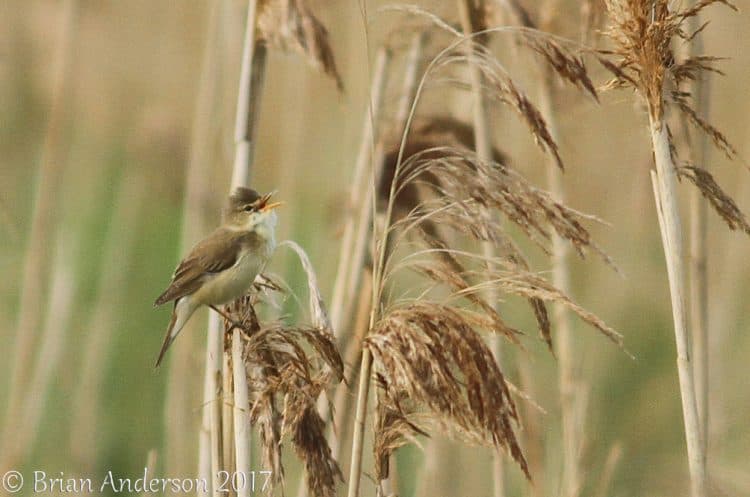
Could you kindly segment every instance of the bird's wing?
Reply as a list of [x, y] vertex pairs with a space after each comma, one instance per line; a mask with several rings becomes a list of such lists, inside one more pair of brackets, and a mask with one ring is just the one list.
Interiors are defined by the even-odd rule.
[[205, 278], [229, 268], [234, 265], [243, 249], [251, 240], [253, 234], [245, 232], [239, 232], [223, 228], [219, 228], [196, 245], [180, 263], [175, 271], [170, 285], [156, 300], [154, 305], [157, 306], [193, 293], [201, 286]]

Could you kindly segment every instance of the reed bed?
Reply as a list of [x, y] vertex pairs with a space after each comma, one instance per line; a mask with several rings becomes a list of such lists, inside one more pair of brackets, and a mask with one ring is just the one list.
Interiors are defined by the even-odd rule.
[[[197, 477], [208, 483], [197, 495], [412, 496], [433, 492], [481, 495], [707, 495], [748, 493], [740, 447], [747, 437], [738, 416], [750, 402], [734, 369], [741, 366], [749, 342], [741, 331], [747, 266], [742, 258], [750, 225], [743, 211], [742, 172], [717, 165], [747, 155], [734, 133], [746, 125], [739, 98], [728, 107], [725, 98], [747, 60], [728, 63], [702, 50], [745, 37], [727, 1], [672, 2], [632, 0], [570, 2], [480, 1], [322, 3], [312, 0], [213, 0], [201, 6], [153, 2], [97, 7], [66, 0], [55, 6], [34, 0], [7, 10], [14, 29], [2, 34], [0, 97], [9, 125], [0, 127], [9, 167], [0, 171], [0, 236], [10, 235], [0, 249], [2, 310], [12, 317], [0, 342], [10, 347], [0, 469], [96, 478], [110, 469], [121, 476]], [[142, 311], [174, 259], [172, 242], [183, 252], [209, 231], [221, 200], [238, 185], [278, 193], [284, 242], [247, 294], [204, 321], [198, 313], [160, 371], [150, 369], [163, 315]], [[43, 72], [38, 66], [54, 25], [59, 66]], [[723, 284], [712, 282], [706, 259], [731, 250], [716, 268]], [[711, 210], [738, 236], [714, 235]], [[28, 172], [30, 159], [38, 160], [37, 180]], [[653, 194], [657, 223], [644, 199]], [[137, 51], [161, 54], [144, 62]], [[90, 198], [100, 201], [76, 212]]]

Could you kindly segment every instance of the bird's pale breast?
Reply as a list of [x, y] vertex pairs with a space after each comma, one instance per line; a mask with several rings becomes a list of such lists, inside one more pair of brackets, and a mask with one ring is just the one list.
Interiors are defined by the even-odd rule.
[[196, 302], [206, 305], [220, 305], [228, 303], [246, 293], [257, 276], [263, 269], [268, 260], [268, 255], [263, 251], [250, 250], [246, 249], [233, 266], [220, 272], [205, 276], [205, 283], [192, 295]]

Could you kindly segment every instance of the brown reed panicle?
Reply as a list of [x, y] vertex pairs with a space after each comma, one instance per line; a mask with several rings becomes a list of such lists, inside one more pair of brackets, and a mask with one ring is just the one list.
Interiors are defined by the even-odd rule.
[[[390, 253], [385, 255], [382, 285], [390, 285], [396, 272], [408, 269], [422, 276], [417, 298], [384, 302], [380, 318], [374, 323], [365, 342], [372, 354], [380, 385], [375, 447], [378, 475], [387, 475], [387, 455], [405, 442], [405, 436], [426, 431], [426, 420], [435, 421], [445, 431], [460, 438], [506, 450], [529, 477], [528, 468], [512, 427], [518, 420], [515, 405], [507, 383], [479, 331], [499, 333], [517, 344], [520, 332], [508, 325], [484, 297], [489, 289], [530, 300], [546, 342], [551, 342], [545, 301], [560, 302], [619, 345], [622, 337], [591, 313], [577, 305], [541, 277], [528, 271], [525, 261], [500, 224], [491, 220], [490, 211], [498, 211], [547, 251], [551, 227], [583, 254], [586, 248], [596, 249], [582, 223], [584, 216], [552, 200], [547, 194], [530, 186], [520, 174], [499, 163], [481, 161], [468, 148], [436, 147], [414, 152], [393, 172], [392, 204], [399, 204], [399, 194], [409, 185], [419, 184], [425, 192], [417, 199], [409, 196], [401, 217], [393, 216], [387, 233], [391, 235]], [[497, 257], [489, 257], [449, 247], [443, 239], [432, 235], [431, 222], [475, 241], [488, 240], [500, 247]], [[409, 237], [421, 246], [394, 262], [395, 255]]]
[[[413, 6], [396, 10], [423, 17], [455, 40], [431, 59], [419, 83], [400, 140], [390, 153], [385, 176], [392, 178], [388, 185], [378, 185], [381, 201], [380, 216], [374, 226], [373, 285], [369, 333], [365, 340], [353, 443], [348, 497], [358, 496], [364, 426], [371, 367], [380, 381], [381, 393], [377, 396], [381, 414], [377, 419], [375, 446], [382, 476], [387, 455], [404, 441], [397, 434], [414, 433], [409, 423], [421, 429], [433, 421], [449, 434], [507, 451], [529, 478], [529, 470], [513, 430], [518, 418], [511, 391], [480, 331], [497, 332], [516, 342], [519, 332], [506, 324], [483, 296], [496, 292], [531, 300], [540, 326], [549, 344], [549, 322], [543, 301], [560, 301], [619, 344], [622, 337], [594, 316], [580, 308], [542, 278], [528, 271], [524, 259], [493, 214], [500, 214], [548, 254], [552, 232], [572, 244], [581, 256], [588, 248], [608, 258], [597, 248], [583, 224], [587, 217], [553, 200], [548, 194], [537, 189], [506, 164], [478, 158], [458, 132], [450, 131], [457, 146], [436, 145], [416, 133], [415, 109], [425, 89], [444, 83], [464, 89], [469, 87], [455, 70], [471, 65], [480, 70], [488, 97], [511, 106], [526, 124], [540, 148], [564, 168], [557, 145], [539, 111], [485, 45], [473, 41], [491, 33], [507, 33], [521, 40], [536, 40], [532, 46], [562, 79], [596, 96], [580, 55], [559, 38], [527, 28], [509, 27], [494, 28], [466, 36], [429, 12]], [[499, 254], [488, 256], [454, 248], [468, 242], [473, 248], [481, 241], [488, 241], [499, 247]], [[402, 269], [411, 269], [422, 276], [415, 285], [394, 276]], [[407, 243], [421, 243], [418, 249], [400, 250]], [[441, 230], [450, 230], [454, 236], [446, 239], [439, 235]], [[403, 297], [393, 299], [397, 292], [406, 290]]]
[[699, 188], [702, 194], [709, 202], [717, 213], [723, 218], [729, 228], [732, 230], [740, 229], [750, 235], [750, 226], [745, 215], [739, 208], [731, 197], [724, 192], [717, 183], [709, 171], [703, 168], [687, 165], [678, 168], [677, 173], [680, 178], [685, 178]]
[[[507, 450], [530, 479], [527, 465], [512, 427], [518, 420], [515, 405], [503, 375], [483, 339], [474, 329], [474, 324], [450, 305], [417, 301], [404, 307], [390, 311], [376, 326], [365, 341], [371, 351], [379, 374], [387, 388], [381, 390], [386, 397], [397, 394], [389, 400], [397, 405], [399, 396], [404, 396], [417, 405], [422, 405], [435, 415], [435, 419], [451, 432], [465, 433], [467, 437]], [[390, 426], [380, 422], [383, 434]], [[382, 454], [377, 454], [378, 460], [382, 461]]]
[[[723, 133], [699, 116], [692, 106], [690, 93], [676, 90], [686, 80], [694, 81], [705, 71], [724, 74], [713, 65], [723, 59], [699, 54], [678, 61], [672, 49], [672, 41], [677, 38], [688, 42], [708, 26], [706, 22], [692, 32], [685, 32], [686, 20], [698, 14], [705, 8], [716, 3], [723, 4], [734, 10], [736, 6], [725, 0], [702, 0], [684, 9], [670, 11], [668, 1], [653, 2], [644, 0], [606, 0], [611, 25], [605, 32], [616, 48], [601, 53], [613, 57], [606, 67], [613, 72], [614, 77], [605, 88], [632, 87], [644, 96], [653, 120], [660, 120], [667, 106], [671, 106], [683, 114], [690, 123], [710, 137], [716, 147], [730, 159], [736, 158], [737, 152]], [[691, 163], [677, 170], [678, 178], [686, 178], [698, 188], [711, 205], [731, 229], [741, 228], [748, 233], [746, 219], [729, 195], [722, 190], [709, 172], [702, 167]], [[677, 150], [672, 142], [670, 133], [670, 144], [673, 161], [677, 163]], [[664, 91], [665, 84], [674, 90]]]
[[[343, 366], [330, 332], [311, 326], [290, 326], [280, 322], [258, 325], [257, 330], [245, 339], [243, 357], [247, 373], [250, 396], [252, 423], [258, 426], [263, 452], [263, 464], [273, 471], [273, 486], [283, 484], [283, 466], [281, 456], [281, 443], [284, 438], [289, 437], [296, 453], [305, 465], [308, 485], [311, 495], [325, 497], [335, 495], [336, 479], [341, 477], [338, 465], [333, 459], [324, 432], [325, 424], [316, 411], [317, 397], [342, 374]], [[249, 317], [242, 323], [252, 328], [251, 297], [244, 297], [235, 309], [240, 313]]]
[[375, 456], [375, 474], [379, 482], [389, 477], [390, 472], [389, 463], [391, 453], [409, 443], [420, 445], [416, 435], [430, 437], [428, 433], [419, 428], [415, 423], [411, 422], [409, 418], [415, 415], [411, 412], [407, 413], [402, 405], [406, 400], [404, 394], [386, 394], [388, 387], [386, 379], [379, 374], [375, 380], [378, 387], [376, 392], [377, 398], [377, 406], [374, 419], [375, 429], [374, 445], [373, 449]]
[[241, 317], [241, 323], [251, 333], [244, 337], [242, 358], [248, 381], [251, 422], [259, 428], [264, 465], [273, 471], [272, 486], [283, 485], [283, 467], [281, 455], [282, 439], [289, 438], [296, 453], [305, 465], [307, 487], [311, 495], [318, 497], [334, 497], [337, 481], [343, 481], [337, 462], [333, 459], [325, 434], [325, 423], [316, 410], [317, 399], [328, 388], [340, 382], [343, 377], [343, 363], [336, 347], [329, 320], [313, 268], [304, 250], [292, 241], [284, 241], [279, 246], [287, 246], [297, 254], [307, 277], [309, 294], [309, 309], [312, 325], [289, 325], [283, 322], [260, 323], [254, 308], [273, 292], [281, 291], [282, 286], [266, 276], [259, 280], [253, 293], [235, 302], [231, 308], [233, 315]]
[[[486, 215], [489, 209], [499, 211], [521, 230], [546, 253], [549, 253], [550, 228], [561, 237], [571, 243], [582, 257], [588, 247], [608, 259], [596, 245], [582, 222], [595, 218], [578, 212], [555, 201], [544, 191], [534, 187], [520, 174], [507, 165], [479, 160], [474, 152], [451, 147], [435, 147], [417, 153], [409, 157], [402, 163], [395, 181], [394, 197], [398, 199], [399, 192], [412, 182], [417, 182], [430, 188], [432, 195], [408, 216], [393, 221], [393, 229], [408, 228], [418, 225], [423, 219], [438, 221], [480, 240], [498, 243], [508, 238], [501, 226]], [[432, 181], [424, 180], [426, 174], [432, 177]]]
[[336, 65], [333, 51], [328, 39], [328, 33], [325, 27], [312, 13], [305, 0], [260, 0], [258, 6], [257, 26], [258, 30], [258, 38], [275, 47], [285, 50], [293, 50], [304, 55], [311, 64], [324, 72], [335, 81], [339, 90], [344, 90], [343, 82]]

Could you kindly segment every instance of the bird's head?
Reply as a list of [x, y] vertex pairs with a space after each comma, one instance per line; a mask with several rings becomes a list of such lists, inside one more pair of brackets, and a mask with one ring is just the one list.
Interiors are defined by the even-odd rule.
[[226, 226], [232, 229], [247, 231], [272, 231], [276, 223], [276, 215], [274, 210], [283, 203], [269, 201], [274, 192], [261, 196], [254, 190], [244, 187], [237, 187], [230, 196], [224, 214]]

